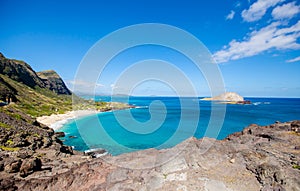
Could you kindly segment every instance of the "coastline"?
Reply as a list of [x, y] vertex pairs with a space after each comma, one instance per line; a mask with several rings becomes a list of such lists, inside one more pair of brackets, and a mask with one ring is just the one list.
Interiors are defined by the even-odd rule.
[[72, 110], [74, 111], [69, 111], [63, 114], [53, 114], [49, 116], [45, 116], [37, 117], [36, 120], [40, 123], [45, 125], [51, 128], [55, 131], [56, 131], [62, 127], [63, 125], [67, 123], [71, 120], [77, 118], [83, 117], [94, 114], [101, 113], [101, 111], [93, 110]]
[[105, 112], [110, 112], [118, 110], [128, 109], [137, 108], [136, 106], [129, 105], [117, 102], [110, 102], [109, 108], [106, 108], [102, 110], [91, 109], [81, 110], [75, 110], [69, 111], [63, 114], [53, 114], [49, 116], [45, 116], [37, 117], [36, 120], [40, 123], [45, 125], [51, 128], [55, 131], [56, 131], [62, 127], [63, 125], [67, 123], [71, 120], [76, 118], [76, 119], [87, 116]]

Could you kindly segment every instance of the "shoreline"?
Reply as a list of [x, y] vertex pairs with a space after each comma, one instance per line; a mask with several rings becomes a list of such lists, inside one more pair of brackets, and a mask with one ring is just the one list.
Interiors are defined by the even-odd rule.
[[100, 110], [93, 109], [79, 110], [75, 110], [69, 111], [63, 114], [52, 114], [49, 116], [45, 116], [37, 117], [36, 120], [40, 123], [45, 125], [56, 131], [71, 120], [73, 119], [77, 119], [82, 117], [86, 117], [87, 116], [101, 113], [110, 112], [118, 110], [130, 109], [135, 108], [139, 108], [135, 106], [128, 105], [121, 107], [115, 107], [115, 105], [121, 104], [117, 102], [110, 102], [110, 108], [107, 110], [102, 111]]
[[95, 114], [101, 113], [101, 111], [93, 110], [72, 110], [74, 111], [69, 111], [63, 114], [53, 114], [49, 116], [45, 116], [37, 117], [36, 120], [40, 123], [45, 125], [51, 128], [55, 131], [56, 131], [71, 120], [76, 118], [76, 119], [87, 116]]

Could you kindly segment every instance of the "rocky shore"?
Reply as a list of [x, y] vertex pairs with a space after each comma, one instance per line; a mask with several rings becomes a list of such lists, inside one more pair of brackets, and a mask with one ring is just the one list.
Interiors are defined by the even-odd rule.
[[[242, 190], [253, 191], [285, 190], [290, 191], [300, 190], [300, 121], [293, 121], [284, 123], [277, 123], [267, 126], [250, 125], [241, 132], [230, 135], [226, 139], [218, 141], [210, 138], [197, 139], [191, 138], [172, 148], [161, 150], [150, 149], [116, 156], [105, 156], [94, 159], [79, 153], [75, 154], [70, 151], [55, 153], [61, 159], [47, 161], [41, 153], [35, 159], [23, 157], [19, 151], [7, 152], [1, 152], [2, 168], [0, 174], [0, 190], [101, 190], [198, 190], [208, 191], [219, 190], [238, 191]], [[23, 166], [31, 166], [34, 173], [30, 173], [25, 177], [16, 169]], [[51, 139], [55, 139], [54, 132], [46, 128], [46, 132], [51, 134]], [[11, 158], [12, 162], [5, 162], [7, 157]], [[18, 161], [23, 160], [22, 164]]]

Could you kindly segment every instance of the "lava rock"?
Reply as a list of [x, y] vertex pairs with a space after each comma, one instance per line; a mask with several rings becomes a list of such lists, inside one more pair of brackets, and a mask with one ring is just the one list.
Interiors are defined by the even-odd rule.
[[42, 164], [41, 160], [38, 158], [30, 158], [32, 159], [28, 159], [24, 160], [21, 166], [20, 171], [20, 175], [21, 177], [25, 177], [27, 176], [35, 171], [41, 170]]

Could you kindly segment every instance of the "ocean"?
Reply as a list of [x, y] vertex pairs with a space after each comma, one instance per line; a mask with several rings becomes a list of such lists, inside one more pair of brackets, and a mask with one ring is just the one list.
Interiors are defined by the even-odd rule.
[[[161, 149], [172, 147], [188, 138], [193, 136], [197, 138], [208, 137], [212, 137], [220, 140], [235, 132], [239, 132], [250, 124], [267, 125], [274, 123], [278, 121], [282, 122], [294, 120], [300, 120], [300, 98], [244, 98], [250, 100], [252, 104], [245, 105], [225, 104], [217, 102], [203, 101], [198, 98], [158, 97], [129, 97], [129, 101], [125, 97], [114, 97], [112, 101], [125, 102], [137, 106], [137, 108], [117, 111], [105, 112], [94, 115], [84, 117], [75, 120], [71, 120], [58, 130], [65, 132], [66, 136], [62, 139], [64, 144], [72, 146], [75, 150], [84, 151], [89, 149], [102, 148], [106, 149], [111, 155], [118, 155], [124, 153], [151, 148]], [[105, 96], [97, 96], [94, 100], [101, 101], [111, 101], [111, 97]], [[212, 109], [218, 113], [219, 118], [212, 118]], [[221, 126], [214, 126], [216, 120]], [[224, 122], [222, 115], [224, 111]], [[208, 124], [213, 125], [208, 128]], [[84, 97], [88, 99], [91, 97]]]

